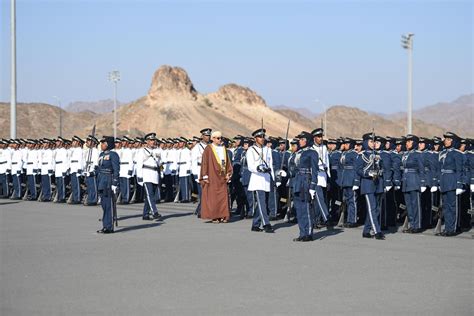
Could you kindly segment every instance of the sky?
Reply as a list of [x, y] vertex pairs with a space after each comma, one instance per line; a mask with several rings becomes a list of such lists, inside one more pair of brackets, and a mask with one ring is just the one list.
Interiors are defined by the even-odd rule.
[[[263, 97], [270, 106], [304, 107], [320, 113], [324, 106], [339, 105], [355, 106], [368, 111], [386, 113], [405, 111], [407, 102], [408, 52], [400, 46], [401, 34], [415, 32], [413, 58], [414, 72], [414, 109], [442, 101], [451, 101], [474, 90], [473, 33], [474, 6], [471, 1], [309, 1], [181, 1], [65, 0], [59, 1], [17, 0], [17, 63], [18, 101], [55, 103], [53, 96], [58, 96], [64, 106], [73, 101], [94, 101], [113, 97], [113, 87], [107, 80], [107, 72], [117, 69], [122, 73], [118, 87], [118, 99], [123, 102], [132, 101], [147, 94], [154, 71], [163, 64], [182, 67], [187, 71], [197, 91], [209, 94], [228, 82], [249, 87]], [[10, 101], [10, 0], [0, 0], [0, 70], [0, 101]]]

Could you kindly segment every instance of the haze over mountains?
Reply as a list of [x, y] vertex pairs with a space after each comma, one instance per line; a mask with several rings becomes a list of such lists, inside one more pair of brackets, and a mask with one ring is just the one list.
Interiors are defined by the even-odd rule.
[[[179, 67], [161, 66], [153, 75], [148, 92], [142, 97], [132, 102], [120, 106], [117, 111], [118, 123], [118, 135], [140, 136], [152, 131], [157, 132], [159, 137], [190, 136], [197, 135], [200, 129], [207, 126], [220, 130], [229, 137], [239, 134], [249, 135], [253, 130], [260, 127], [262, 118], [269, 135], [284, 136], [288, 120], [291, 119], [290, 138], [303, 130], [309, 131], [320, 126], [324, 114], [314, 115], [310, 109], [285, 107], [286, 106], [269, 107], [261, 96], [249, 88], [232, 83], [223, 85], [215, 92], [203, 95], [197, 91], [185, 70]], [[441, 135], [445, 130], [450, 130], [464, 137], [474, 137], [473, 121], [474, 103], [474, 93], [460, 97], [452, 102], [443, 102], [415, 111], [413, 125], [415, 134], [423, 136]], [[366, 112], [355, 107], [336, 105], [328, 108], [326, 113], [328, 138], [342, 136], [359, 137], [364, 133], [371, 130], [373, 124], [377, 134], [383, 135], [398, 136], [405, 134], [406, 119], [404, 113], [383, 116]], [[75, 135], [86, 136], [96, 123], [98, 135], [113, 134], [113, 100], [103, 100], [96, 102], [76, 102], [69, 105], [64, 111], [63, 136], [68, 137]], [[58, 135], [59, 108], [50, 104], [18, 104], [18, 137], [27, 138], [54, 137]], [[9, 137], [9, 103], [0, 103], [0, 137]]]

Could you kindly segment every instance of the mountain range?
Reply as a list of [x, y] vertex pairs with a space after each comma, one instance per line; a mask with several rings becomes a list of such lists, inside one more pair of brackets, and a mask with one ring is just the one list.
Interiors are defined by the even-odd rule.
[[[320, 126], [325, 114], [314, 114], [311, 109], [293, 108], [287, 106], [269, 107], [261, 96], [249, 88], [232, 83], [223, 85], [215, 92], [204, 94], [198, 92], [184, 69], [164, 65], [155, 71], [152, 77], [150, 86], [145, 95], [132, 102], [120, 105], [117, 111], [117, 125], [118, 135], [141, 136], [151, 131], [156, 132], [159, 137], [189, 136], [198, 135], [200, 129], [207, 127], [222, 131], [224, 135], [231, 137], [237, 134], [248, 135], [263, 124], [269, 135], [284, 136], [290, 119], [290, 138], [303, 130], [309, 131]], [[351, 136], [358, 137], [374, 128], [377, 134], [383, 135], [400, 136], [405, 134], [406, 118], [404, 112], [386, 116], [371, 113], [346, 105], [334, 105], [326, 110], [327, 137]], [[413, 133], [422, 136], [440, 135], [447, 129], [465, 137], [474, 137], [474, 131], [472, 127], [474, 107], [474, 93], [460, 97], [452, 102], [441, 102], [414, 112]], [[98, 135], [113, 134], [113, 125], [112, 100], [104, 100], [96, 102], [76, 102], [71, 104], [62, 112], [64, 123], [63, 136], [68, 137], [75, 135], [84, 136], [90, 133], [92, 126], [96, 124]], [[17, 113], [18, 137], [42, 138], [58, 136], [59, 108], [48, 104], [36, 103], [23, 104], [19, 103]], [[9, 103], [0, 103], [0, 137], [9, 137]]]

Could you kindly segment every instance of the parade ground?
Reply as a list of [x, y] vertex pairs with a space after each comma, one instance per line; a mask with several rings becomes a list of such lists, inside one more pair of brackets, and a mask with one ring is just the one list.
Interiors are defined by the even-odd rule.
[[388, 233], [385, 241], [362, 239], [361, 228], [314, 231], [315, 242], [297, 243], [292, 241], [299, 229], [282, 221], [274, 223], [276, 233], [250, 232], [251, 220], [237, 220], [224, 224], [204, 223], [192, 215], [195, 204], [158, 204], [163, 221], [143, 221], [141, 217], [142, 204], [118, 206], [119, 224], [115, 234], [105, 235], [95, 233], [100, 227], [101, 208], [48, 203], [0, 200], [0, 315], [307, 315], [333, 314], [338, 315], [473, 315], [473, 255], [474, 245], [471, 231], [452, 238], [435, 237], [430, 230], [420, 235]]

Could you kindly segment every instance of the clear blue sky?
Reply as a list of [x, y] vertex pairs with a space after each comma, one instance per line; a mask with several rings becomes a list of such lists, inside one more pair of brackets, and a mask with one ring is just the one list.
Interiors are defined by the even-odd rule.
[[[40, 101], [54, 103], [53, 95], [59, 96], [64, 104], [78, 100], [97, 100], [111, 97], [113, 90], [107, 79], [108, 70], [119, 69], [122, 75], [118, 98], [123, 101], [131, 101], [146, 94], [154, 71], [162, 64], [180, 66], [187, 70], [197, 90], [203, 93], [216, 91], [221, 85], [232, 82], [250, 87], [266, 99], [268, 104], [311, 108], [318, 113], [322, 107], [313, 100], [319, 99], [330, 105], [337, 104], [354, 105], [369, 111], [393, 112], [405, 109], [407, 89], [407, 53], [400, 47], [400, 35], [406, 32], [414, 32], [414, 98], [415, 108], [441, 101], [449, 101], [473, 91], [473, 5], [471, 1], [261, 1], [102, 1], [61, 1], [17, 0], [18, 100], [24, 102]], [[1, 0], [1, 55], [0, 100], [9, 101], [10, 16], [10, 0]]]

